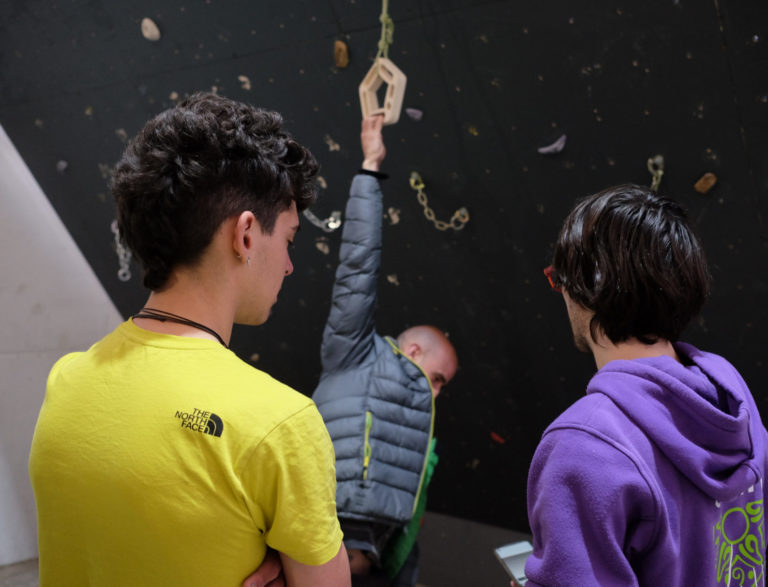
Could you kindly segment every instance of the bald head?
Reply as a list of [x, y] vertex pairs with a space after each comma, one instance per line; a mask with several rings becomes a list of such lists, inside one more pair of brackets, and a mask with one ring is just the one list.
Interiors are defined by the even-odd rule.
[[443, 332], [433, 326], [425, 325], [418, 325], [410, 328], [402, 332], [397, 339], [398, 345], [405, 355], [421, 367], [429, 378], [432, 386], [433, 396], [437, 397], [443, 386], [453, 378], [458, 367], [458, 361], [455, 349]]

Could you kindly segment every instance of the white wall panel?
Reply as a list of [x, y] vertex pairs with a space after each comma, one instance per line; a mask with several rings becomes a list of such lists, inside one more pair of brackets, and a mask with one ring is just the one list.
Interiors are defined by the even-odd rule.
[[58, 357], [68, 352], [85, 349], [112, 329], [121, 321], [121, 317], [4, 131], [0, 126], [0, 294], [0, 437], [0, 566], [37, 556], [35, 510], [27, 470], [28, 453], [38, 410], [44, 395], [44, 386], [48, 371]]

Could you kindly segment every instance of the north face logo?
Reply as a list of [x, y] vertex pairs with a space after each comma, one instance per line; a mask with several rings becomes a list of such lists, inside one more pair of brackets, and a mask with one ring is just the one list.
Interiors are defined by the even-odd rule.
[[223, 423], [220, 417], [213, 413], [195, 408], [190, 412], [176, 411], [175, 417], [181, 420], [181, 427], [189, 429], [196, 432], [207, 434], [217, 437], [221, 437], [223, 430]]

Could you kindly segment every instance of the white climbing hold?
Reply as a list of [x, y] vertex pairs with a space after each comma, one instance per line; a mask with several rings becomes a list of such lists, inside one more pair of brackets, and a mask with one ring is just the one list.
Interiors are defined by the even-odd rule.
[[555, 154], [559, 153], [564, 149], [566, 142], [567, 137], [564, 133], [553, 143], [544, 147], [538, 148], [538, 153], [543, 154]]
[[161, 38], [161, 34], [159, 28], [152, 19], [146, 17], [141, 20], [141, 30], [142, 34], [147, 40], [152, 41], [157, 41]]

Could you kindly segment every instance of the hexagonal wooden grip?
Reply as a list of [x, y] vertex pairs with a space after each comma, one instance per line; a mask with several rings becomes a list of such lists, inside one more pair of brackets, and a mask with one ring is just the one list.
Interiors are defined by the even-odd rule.
[[[379, 114], [384, 114], [383, 125], [395, 124], [399, 120], [406, 86], [407, 78], [395, 64], [387, 58], [379, 57], [368, 72], [359, 87], [359, 94], [363, 117]], [[382, 83], [386, 83], [387, 87], [383, 105], [379, 105], [377, 93]]]

